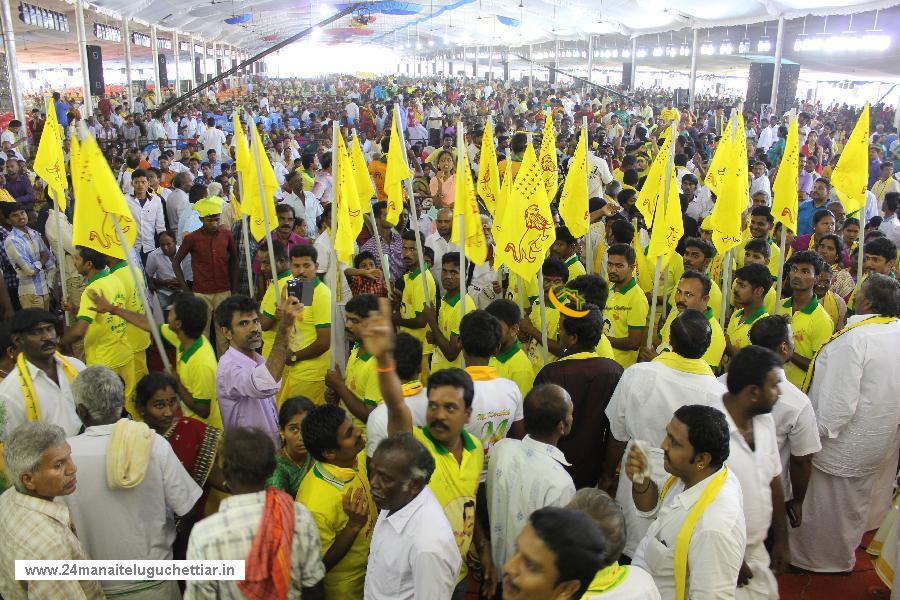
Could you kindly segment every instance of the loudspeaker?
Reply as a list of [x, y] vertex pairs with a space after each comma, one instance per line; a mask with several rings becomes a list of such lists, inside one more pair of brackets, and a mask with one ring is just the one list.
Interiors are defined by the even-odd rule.
[[195, 79], [198, 83], [204, 81], [201, 68], [201, 58], [195, 55], [194, 60]]
[[86, 48], [87, 53], [90, 93], [95, 96], [103, 96], [105, 91], [101, 47], [96, 45], [87, 45]]
[[169, 83], [167, 76], [167, 63], [166, 56], [162, 54], [158, 54], [158, 59], [159, 81], [158, 83], [161, 89], [167, 87]]
[[632, 89], [631, 73], [632, 71], [632, 63], [629, 61], [623, 63], [622, 70], [622, 84], [623, 88], [628, 90]]
[[[765, 63], [751, 62], [749, 70], [748, 85], [746, 99], [751, 108], [758, 110], [763, 106], [771, 103], [772, 87], [774, 75], [774, 63]], [[782, 64], [779, 77], [778, 94], [778, 105], [775, 110], [780, 114], [788, 109], [795, 99], [800, 68], [800, 64]]]

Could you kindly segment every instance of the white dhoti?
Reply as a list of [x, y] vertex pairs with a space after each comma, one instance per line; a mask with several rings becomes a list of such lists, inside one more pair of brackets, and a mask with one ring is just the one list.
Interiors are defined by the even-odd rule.
[[745, 586], [736, 588], [735, 600], [779, 600], [777, 580], [770, 568], [770, 557], [762, 541], [747, 547], [744, 560], [752, 572], [753, 576]]
[[847, 572], [852, 570], [855, 564], [855, 550], [860, 544], [865, 531], [872, 495], [872, 487], [878, 476], [878, 472], [862, 477], [838, 477], [825, 473], [813, 465], [807, 493], [802, 510], [802, 523], [800, 527], [789, 531], [791, 562], [794, 566], [813, 572]]
[[[615, 500], [622, 508], [626, 524], [626, 544], [623, 553], [629, 557], [633, 557], [635, 550], [645, 535], [652, 521], [637, 515], [632, 496], [632, 484], [626, 475], [625, 466], [627, 452], [623, 455]], [[661, 449], [651, 447], [649, 456], [651, 477], [661, 491], [669, 476], [664, 467], [664, 455]]]
[[900, 455], [900, 427], [895, 435], [892, 446], [882, 461], [879, 467], [878, 476], [873, 485], [869, 514], [866, 523], [866, 531], [879, 528], [885, 519], [891, 507], [895, 481], [898, 474], [898, 455]]

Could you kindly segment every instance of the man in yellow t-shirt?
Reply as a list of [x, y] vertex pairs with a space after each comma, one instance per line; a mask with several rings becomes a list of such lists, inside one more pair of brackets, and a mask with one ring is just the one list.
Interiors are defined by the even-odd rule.
[[109, 272], [107, 256], [89, 248], [78, 246], [74, 258], [75, 269], [85, 278], [86, 286], [81, 298], [75, 320], [60, 340], [60, 347], [71, 348], [72, 343], [83, 340], [87, 366], [103, 365], [117, 372], [122, 378], [125, 384], [125, 397], [133, 399], [135, 386], [133, 363], [133, 354], [126, 338], [126, 322], [120, 317], [110, 313], [102, 314], [97, 311], [93, 298], [95, 293], [99, 293], [119, 308], [124, 308], [126, 303], [126, 292], [120, 281]]
[[726, 328], [726, 351], [732, 358], [741, 348], [751, 345], [749, 333], [752, 326], [757, 320], [769, 315], [764, 305], [764, 299], [772, 285], [772, 278], [766, 267], [760, 264], [749, 263], [735, 271], [732, 289], [734, 305], [737, 309], [732, 315]]
[[[161, 337], [176, 348], [176, 370], [182, 413], [219, 429], [223, 429], [216, 393], [216, 373], [218, 364], [213, 347], [204, 334], [208, 308], [204, 301], [194, 295], [181, 295], [170, 307], [167, 314], [167, 323], [159, 325]], [[150, 323], [144, 314], [116, 306], [99, 292], [92, 295], [97, 313], [107, 313], [123, 318], [126, 323], [143, 331], [149, 331]]]
[[402, 258], [407, 271], [403, 276], [403, 288], [402, 295], [398, 290], [394, 290], [393, 320], [399, 329], [417, 338], [423, 344], [423, 365], [421, 375], [422, 382], [426, 382], [430, 371], [430, 362], [433, 347], [426, 339], [426, 334], [427, 323], [423, 312], [426, 304], [433, 304], [437, 294], [436, 282], [429, 269], [425, 270], [424, 276], [427, 282], [430, 299], [427, 303], [423, 286], [421, 269], [418, 262], [415, 238], [416, 233], [412, 231], [405, 231], [402, 235]]
[[[717, 320], [721, 316], [722, 300], [722, 292], [718, 284], [713, 280], [709, 270], [710, 262], [715, 253], [715, 249], [711, 242], [697, 238], [688, 238], [684, 241], [683, 262], [682, 273], [689, 270], [703, 273], [709, 276], [711, 285], [708, 304]], [[675, 289], [673, 288], [669, 300], [670, 305], [674, 305]], [[675, 281], [680, 281], [680, 273]], [[699, 310], [704, 311], [705, 307]]]
[[738, 267], [745, 265], [747, 247], [751, 240], [762, 240], [769, 248], [769, 260], [768, 267], [773, 277], [778, 277], [778, 269], [780, 257], [780, 247], [771, 239], [770, 234], [774, 224], [774, 218], [771, 214], [771, 209], [767, 206], [759, 206], [752, 209], [749, 220], [748, 230], [751, 237], [739, 246], [735, 253], [735, 257]]
[[[445, 292], [439, 313], [436, 313], [434, 308], [426, 306], [422, 311], [429, 328], [426, 334], [426, 339], [433, 343], [433, 350], [431, 372], [453, 367], [462, 368], [462, 348], [459, 338], [459, 329], [462, 318], [460, 270], [460, 252], [447, 252], [442, 257], [441, 281]], [[476, 309], [473, 299], [466, 293], [464, 305], [465, 315]]]
[[789, 362], [784, 365], [787, 379], [796, 386], [801, 387], [807, 371], [815, 354], [834, 332], [834, 325], [829, 315], [819, 303], [814, 291], [814, 284], [823, 267], [823, 259], [814, 251], [801, 251], [794, 254], [791, 258], [789, 276], [793, 295], [782, 302], [781, 313], [790, 315], [795, 345], [794, 353]]
[[[767, 242], [760, 240], [751, 239], [745, 244], [744, 261], [744, 265], [755, 264], [759, 264], [764, 266], [772, 273], [770, 254], [772, 246]], [[763, 304], [767, 313], [774, 314], [776, 302], [776, 287], [774, 283], [769, 288], [764, 297]], [[772, 282], [777, 282], [777, 275], [772, 275]], [[733, 299], [734, 294], [734, 290], [732, 285], [732, 304], [736, 306]], [[778, 269], [776, 265], [775, 269], [776, 273]]]
[[314, 408], [304, 419], [302, 431], [306, 449], [316, 461], [300, 485], [296, 499], [309, 509], [318, 527], [326, 572], [325, 581], [325, 598], [362, 600], [370, 544], [378, 513], [370, 490], [365, 461], [365, 443], [360, 429], [354, 425], [352, 418], [340, 407], [327, 404]]
[[543, 277], [547, 338], [547, 355], [545, 360], [542, 335], [540, 304], [537, 297], [529, 298], [531, 305], [528, 317], [520, 323], [520, 330], [530, 338], [525, 347], [525, 351], [532, 363], [535, 374], [549, 362], [552, 362], [564, 354], [564, 349], [558, 340], [558, 334], [560, 314], [550, 301], [548, 292], [552, 289], [560, 289], [568, 280], [568, 269], [563, 261], [552, 256], [545, 259], [541, 269]]
[[[133, 352], [134, 376], [135, 383], [149, 372], [147, 365], [147, 349], [150, 345], [150, 336], [149, 332], [126, 322], [126, 338]], [[126, 260], [122, 260], [110, 267], [110, 273], [122, 283], [126, 297], [125, 309], [140, 314], [144, 313], [143, 303], [139, 295], [139, 291]], [[126, 408], [131, 414], [135, 414], [132, 410], [134, 400], [133, 396], [126, 396]]]
[[641, 360], [651, 360], [664, 350], [671, 350], [670, 335], [672, 323], [676, 317], [684, 311], [690, 309], [696, 310], [704, 314], [708, 320], [711, 330], [711, 338], [709, 346], [701, 358], [709, 364], [711, 368], [718, 369], [726, 346], [724, 333], [721, 326], [709, 306], [710, 296], [709, 292], [711, 283], [707, 275], [697, 271], [686, 271], [678, 282], [676, 289], [675, 304], [676, 310], [670, 311], [664, 323], [660, 329], [655, 349], [642, 347], [640, 351]]
[[[257, 257], [261, 272], [265, 278], [270, 280], [260, 305], [260, 316], [263, 344], [261, 353], [267, 359], [276, 335], [278, 318], [276, 308], [277, 300], [274, 282], [272, 281], [271, 262], [267, 245], [261, 245], [257, 251]], [[272, 245], [276, 269], [278, 273], [278, 290], [282, 296], [286, 294], [286, 284], [292, 277], [289, 260], [286, 249], [279, 241], [273, 240]], [[299, 350], [299, 336], [296, 323], [291, 339], [291, 351]]]
[[496, 368], [499, 376], [511, 380], [516, 383], [523, 397], [532, 389], [534, 380], [534, 368], [528, 356], [522, 348], [518, 340], [519, 326], [521, 319], [521, 311], [515, 302], [505, 299], [496, 299], [486, 308], [487, 312], [497, 318], [500, 323], [502, 332], [500, 349], [490, 362], [490, 366]]
[[345, 306], [346, 315], [345, 324], [346, 337], [353, 344], [346, 367], [346, 376], [342, 375], [340, 367], [327, 372], [325, 382], [328, 388], [326, 395], [336, 395], [354, 418], [354, 423], [364, 431], [369, 415], [382, 400], [373, 357], [362, 349], [359, 339], [358, 331], [370, 314], [378, 311], [378, 298], [371, 294], [359, 294], [350, 299]]
[[609, 324], [605, 332], [613, 349], [613, 359], [625, 369], [637, 361], [638, 353], [647, 323], [649, 311], [649, 306], [645, 293], [638, 285], [634, 275], [636, 256], [634, 249], [628, 244], [615, 244], [607, 250], [607, 275], [612, 285], [604, 314]]
[[556, 239], [551, 247], [551, 255], [563, 261], [568, 269], [568, 281], [586, 273], [585, 267], [581, 262], [576, 252], [577, 246], [577, 241], [566, 226], [560, 226], [556, 228]]
[[324, 403], [325, 389], [325, 377], [330, 363], [332, 297], [330, 289], [317, 277], [318, 266], [317, 262], [318, 254], [316, 248], [310, 245], [297, 245], [290, 250], [291, 270], [293, 276], [303, 282], [314, 280], [315, 284], [311, 306], [305, 307], [301, 316], [296, 322], [295, 330], [299, 338], [299, 349], [293, 352], [284, 371], [281, 390], [277, 398], [279, 406], [288, 398], [298, 395], [306, 396], [319, 405]]

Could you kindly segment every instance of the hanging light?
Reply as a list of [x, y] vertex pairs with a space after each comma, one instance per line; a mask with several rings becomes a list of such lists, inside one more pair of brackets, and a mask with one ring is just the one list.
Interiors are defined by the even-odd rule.
[[806, 51], [808, 44], [808, 37], [805, 31], [806, 21], [806, 17], [804, 17], [803, 22], [802, 32], [797, 37], [794, 42], [793, 49], [796, 51]]
[[745, 25], [745, 35], [743, 39], [738, 46], [738, 54], [746, 54], [750, 51], [751, 47], [751, 43], [748, 37], [748, 30], [749, 26]]
[[642, 47], [637, 49], [636, 56], [638, 58], [643, 58], [647, 56], [647, 52], [646, 48]]
[[680, 47], [679, 52], [680, 56], [685, 57], [690, 56], [691, 52], [691, 47], [688, 45], [686, 37]]
[[719, 49], [719, 53], [722, 55], [731, 55], [734, 51], [734, 47], [732, 43], [729, 38], [728, 30], [726, 27], [726, 35], [720, 44]]
[[678, 55], [678, 51], [676, 47], [673, 42], [673, 35], [670, 31], [670, 40], [665, 49], [665, 55], [670, 58], [674, 58]]
[[657, 44], [653, 47], [652, 52], [653, 57], [661, 57], [664, 53], [664, 49], [660, 44], [659, 33], [657, 39]]
[[700, 50], [700, 55], [711, 55], [715, 53], [715, 47], [709, 38], [709, 30], [707, 30], [707, 40], [701, 45]]
[[[631, 51], [626, 48], [621, 50], [619, 54], [620, 58], [627, 59], [631, 58]], [[615, 57], [615, 49], [614, 52], [613, 57]]]

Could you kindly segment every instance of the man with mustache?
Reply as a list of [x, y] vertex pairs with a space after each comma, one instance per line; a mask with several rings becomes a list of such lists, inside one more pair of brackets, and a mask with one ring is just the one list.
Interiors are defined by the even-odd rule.
[[236, 295], [229, 297], [219, 305], [214, 316], [218, 332], [229, 342], [229, 348], [222, 356], [218, 364], [216, 376], [216, 391], [225, 432], [238, 427], [260, 427], [279, 445], [280, 441], [275, 395], [281, 387], [281, 379], [290, 351], [288, 347], [294, 324], [304, 309], [297, 298], [290, 296], [283, 297], [277, 310], [280, 314], [277, 331], [269, 357], [265, 358], [257, 352], [262, 344], [262, 333], [258, 303], [247, 297]]
[[4, 517], [0, 522], [0, 535], [4, 541], [0, 548], [0, 594], [11, 600], [16, 600], [30, 597], [99, 599], [105, 597], [97, 580], [47, 580], [17, 581], [14, 572], [16, 559], [39, 560], [85, 560], [90, 558], [71, 527], [71, 516], [68, 508], [63, 502], [55, 502], [54, 498], [71, 494], [76, 490], [76, 466], [72, 460], [70, 447], [63, 429], [47, 422], [30, 422], [19, 427], [8, 437], [4, 453], [7, 471], [14, 486], [0, 496], [0, 512]]
[[80, 360], [57, 353], [58, 341], [55, 316], [48, 311], [37, 308], [29, 308], [17, 312], [9, 322], [10, 335], [17, 351], [16, 366], [0, 383], [0, 413], [6, 413], [6, 422], [0, 421], [0, 437], [4, 431], [9, 434], [17, 427], [25, 422], [39, 420], [62, 427], [67, 436], [76, 435], [82, 424], [75, 412], [74, 402], [69, 384], [85, 366]]

